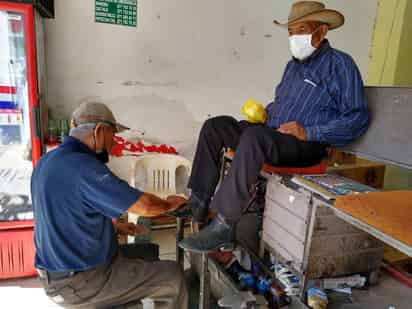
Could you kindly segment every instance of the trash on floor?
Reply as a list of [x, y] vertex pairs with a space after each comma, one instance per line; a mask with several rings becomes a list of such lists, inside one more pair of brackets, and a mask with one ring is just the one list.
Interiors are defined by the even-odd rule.
[[328, 297], [326, 293], [326, 292], [321, 289], [317, 288], [310, 288], [307, 292], [307, 298], [308, 306], [313, 309], [326, 309], [328, 305]]
[[361, 288], [365, 286], [367, 281], [367, 278], [360, 275], [352, 275], [354, 276], [335, 278], [331, 278], [315, 280], [312, 282], [310, 282], [310, 286], [315, 286], [324, 289], [330, 290], [334, 289], [353, 288]]

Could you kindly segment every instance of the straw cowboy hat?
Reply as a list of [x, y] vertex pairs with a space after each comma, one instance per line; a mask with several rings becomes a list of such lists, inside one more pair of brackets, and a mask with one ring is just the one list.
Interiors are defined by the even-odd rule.
[[301, 22], [310, 21], [315, 21], [325, 23], [329, 25], [330, 30], [336, 29], [343, 25], [345, 21], [344, 16], [339, 12], [335, 10], [326, 9], [324, 4], [320, 2], [312, 1], [301, 1], [293, 4], [288, 19], [288, 23], [281, 23], [276, 20], [274, 22], [276, 25], [286, 27], [293, 24]]

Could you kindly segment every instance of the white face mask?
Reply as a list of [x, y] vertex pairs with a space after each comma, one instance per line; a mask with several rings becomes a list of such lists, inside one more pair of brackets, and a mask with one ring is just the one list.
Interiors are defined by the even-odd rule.
[[316, 51], [316, 48], [312, 46], [312, 34], [308, 34], [304, 35], [293, 35], [289, 37], [290, 46], [290, 50], [292, 54], [296, 59], [303, 60], [307, 59], [310, 56]]

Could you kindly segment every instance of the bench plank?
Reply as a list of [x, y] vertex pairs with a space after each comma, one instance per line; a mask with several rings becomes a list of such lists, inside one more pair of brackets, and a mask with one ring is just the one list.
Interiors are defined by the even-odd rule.
[[371, 125], [367, 133], [354, 144], [349, 146], [346, 150], [356, 154], [364, 158], [396, 165], [412, 170], [412, 88], [384, 87], [367, 87], [365, 88], [371, 112], [372, 118]]

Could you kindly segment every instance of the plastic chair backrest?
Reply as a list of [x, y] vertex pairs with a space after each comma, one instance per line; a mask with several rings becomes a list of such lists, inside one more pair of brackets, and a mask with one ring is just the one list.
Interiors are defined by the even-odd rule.
[[[185, 190], [187, 179], [190, 176], [191, 165], [190, 161], [183, 157], [175, 155], [163, 154], [151, 154], [140, 157], [135, 161], [133, 162], [131, 174], [130, 185], [143, 191], [154, 194], [162, 198], [166, 198], [167, 196], [176, 194], [185, 195]], [[183, 172], [183, 175], [179, 174]], [[186, 179], [181, 179], [182, 177]]]

